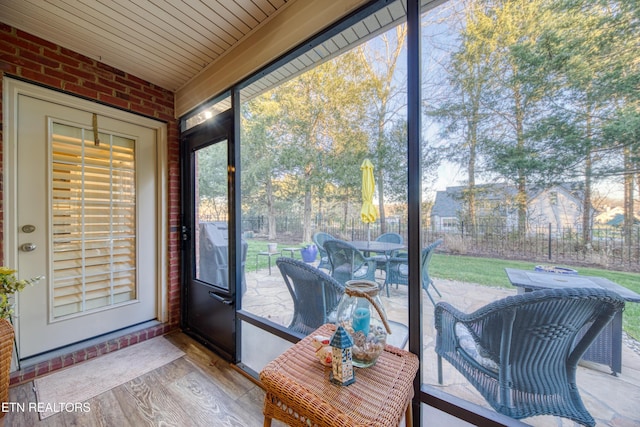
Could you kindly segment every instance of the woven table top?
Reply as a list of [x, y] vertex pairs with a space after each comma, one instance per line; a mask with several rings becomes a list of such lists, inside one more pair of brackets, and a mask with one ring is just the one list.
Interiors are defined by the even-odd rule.
[[408, 402], [413, 396], [413, 381], [418, 368], [418, 358], [409, 352], [387, 345], [374, 366], [367, 368], [355, 368], [355, 383], [348, 386], [335, 385], [328, 380], [332, 368], [323, 366], [316, 357], [312, 341], [315, 335], [331, 336], [335, 330], [335, 325], [325, 324], [268, 364], [259, 375], [267, 392], [275, 396], [295, 412], [308, 418], [315, 424], [322, 426], [397, 426], [405, 413]]

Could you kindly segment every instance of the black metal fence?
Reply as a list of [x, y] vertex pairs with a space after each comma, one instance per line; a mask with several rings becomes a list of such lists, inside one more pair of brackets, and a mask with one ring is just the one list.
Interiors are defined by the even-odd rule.
[[428, 240], [439, 237], [444, 237], [448, 252], [478, 256], [499, 257], [505, 259], [517, 259], [558, 264], [589, 265], [627, 271], [640, 271], [640, 228], [635, 227], [627, 237], [619, 228], [594, 228], [588, 241], [584, 240], [582, 234], [571, 228], [555, 229], [549, 226], [529, 227], [526, 233], [521, 233], [516, 227], [502, 226], [479, 226], [473, 230], [460, 229], [437, 233], [427, 231]]
[[[572, 228], [555, 229], [549, 226], [529, 227], [526, 233], [521, 233], [516, 227], [504, 225], [484, 225], [469, 229], [462, 226], [446, 230], [432, 230], [426, 223], [423, 227], [423, 245], [440, 238], [444, 239], [443, 251], [456, 254], [526, 260], [545, 263], [581, 265], [589, 265], [627, 271], [640, 271], [640, 227], [635, 227], [627, 237], [621, 229], [612, 227], [592, 229], [591, 241], [585, 242], [581, 234]], [[381, 233], [381, 226], [379, 222], [367, 225], [356, 219], [342, 221], [333, 219], [315, 218], [312, 223], [312, 233], [323, 231], [345, 240], [364, 240], [369, 236], [373, 239]], [[302, 218], [285, 216], [276, 218], [276, 231], [279, 238], [293, 242], [302, 241], [303, 229]], [[248, 217], [243, 219], [243, 230], [257, 235], [266, 234], [267, 221], [266, 217]], [[391, 221], [386, 224], [386, 231], [398, 233], [407, 238], [407, 224], [401, 221]]]

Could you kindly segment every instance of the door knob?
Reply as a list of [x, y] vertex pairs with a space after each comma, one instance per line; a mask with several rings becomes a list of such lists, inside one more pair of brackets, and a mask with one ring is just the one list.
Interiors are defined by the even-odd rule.
[[25, 252], [30, 252], [35, 250], [36, 249], [36, 245], [32, 243], [25, 243], [20, 246], [20, 249]]

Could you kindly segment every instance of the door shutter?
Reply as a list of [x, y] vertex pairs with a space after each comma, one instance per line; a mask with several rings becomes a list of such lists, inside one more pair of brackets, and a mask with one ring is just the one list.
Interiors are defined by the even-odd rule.
[[99, 142], [94, 142], [93, 130], [60, 123], [53, 123], [51, 136], [52, 186], [52, 209], [53, 279], [51, 283], [51, 312], [54, 319], [106, 308], [136, 299], [136, 202], [135, 143], [133, 139], [105, 133], [99, 133]]

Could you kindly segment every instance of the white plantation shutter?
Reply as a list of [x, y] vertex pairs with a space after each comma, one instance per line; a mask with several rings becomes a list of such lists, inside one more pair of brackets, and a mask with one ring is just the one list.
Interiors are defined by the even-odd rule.
[[51, 283], [51, 309], [54, 318], [105, 308], [136, 299], [136, 231], [135, 140], [103, 133], [99, 134], [99, 145], [94, 143], [92, 130], [54, 122], [52, 136], [52, 205], [53, 279]]

